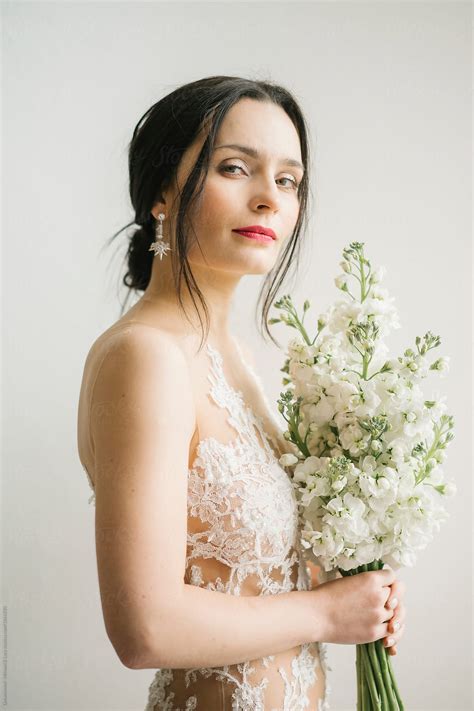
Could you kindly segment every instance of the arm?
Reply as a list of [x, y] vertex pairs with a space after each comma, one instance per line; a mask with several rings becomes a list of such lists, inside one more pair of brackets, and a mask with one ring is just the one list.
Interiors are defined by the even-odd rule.
[[96, 517], [96, 542], [99, 582], [105, 627], [110, 640], [123, 664], [129, 668], [192, 667], [230, 664], [279, 652], [306, 641], [317, 639], [322, 632], [323, 612], [318, 613], [316, 592], [298, 591], [272, 596], [234, 596], [184, 584], [187, 528], [187, 472], [189, 449], [195, 426], [195, 410], [188, 364], [180, 348], [164, 335], [145, 326], [136, 325], [126, 332], [116, 334], [103, 360], [95, 382], [91, 405], [91, 429], [95, 458]]
[[296, 591], [276, 595], [254, 596], [235, 596], [185, 584], [181, 591], [181, 595], [170, 607], [163, 624], [163, 610], [151, 601], [148, 608], [150, 619], [154, 624], [150, 625], [147, 648], [137, 649], [132, 668], [176, 668], [209, 667], [233, 664], [285, 651], [304, 642], [314, 641], [324, 633], [318, 631], [318, 604], [314, 592]]

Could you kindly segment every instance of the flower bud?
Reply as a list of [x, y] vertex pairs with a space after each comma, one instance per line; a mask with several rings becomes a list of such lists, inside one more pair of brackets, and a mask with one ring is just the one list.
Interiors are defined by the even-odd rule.
[[385, 274], [386, 270], [384, 266], [380, 266], [376, 268], [375, 268], [370, 277], [370, 281], [375, 284], [375, 283], [379, 283], [381, 281]]
[[297, 463], [298, 462], [298, 458], [294, 455], [290, 453], [284, 453], [279, 459], [279, 461], [280, 465], [284, 467], [293, 465]]
[[300, 437], [304, 437], [306, 433], [306, 424], [305, 426], [304, 422], [300, 422], [297, 429]]
[[347, 277], [344, 275], [338, 275], [334, 280], [336, 287], [342, 290], [347, 290]]

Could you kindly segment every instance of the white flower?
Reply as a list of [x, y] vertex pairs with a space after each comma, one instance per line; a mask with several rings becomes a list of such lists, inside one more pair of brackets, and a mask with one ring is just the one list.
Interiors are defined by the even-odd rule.
[[[407, 348], [401, 356], [391, 357], [384, 337], [400, 325], [393, 299], [380, 284], [385, 272], [384, 267], [370, 268], [370, 275], [365, 281], [365, 299], [360, 301], [360, 283], [352, 284], [359, 265], [344, 259], [341, 263], [342, 272], [334, 281], [343, 294], [318, 319], [319, 334], [312, 346], [300, 337], [291, 339], [288, 349], [288, 379], [293, 387], [294, 401], [298, 403], [294, 425], [305, 446], [299, 457], [287, 453], [279, 459], [282, 466], [295, 466], [292, 479], [299, 504], [302, 544], [326, 572], [336, 569], [349, 570], [375, 560], [383, 560], [393, 568], [414, 564], [418, 551], [426, 547], [448, 515], [443, 506], [443, 497], [456, 494], [455, 482], [446, 482], [440, 465], [445, 459], [447, 421], [445, 398], [436, 391], [433, 396], [422, 391], [421, 384], [430, 371], [442, 374], [449, 370], [449, 357], [428, 358], [429, 348], [420, 348], [419, 343], [440, 345], [430, 332], [416, 341], [417, 347]], [[353, 242], [352, 251], [360, 248]]]
[[373, 283], [378, 283], [378, 282], [382, 281], [383, 278], [386, 272], [386, 268], [384, 266], [380, 266], [373, 270], [373, 271], [370, 278]]
[[285, 453], [279, 458], [279, 462], [281, 466], [286, 467], [286, 466], [290, 466], [297, 463], [299, 461], [297, 457], [294, 455], [290, 453]]
[[347, 284], [347, 278], [346, 274], [344, 274], [336, 277], [334, 281], [336, 286], [339, 288], [341, 288]]

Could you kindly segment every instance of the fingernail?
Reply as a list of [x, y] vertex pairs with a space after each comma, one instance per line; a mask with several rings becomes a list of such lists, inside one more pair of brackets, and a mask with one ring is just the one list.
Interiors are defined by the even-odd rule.
[[398, 599], [395, 597], [390, 601], [389, 606], [391, 609], [395, 608], [398, 603]]
[[388, 638], [387, 642], [387, 646], [390, 646], [394, 644], [394, 639], [395, 638], [392, 637]]
[[393, 626], [393, 630], [396, 632], [400, 627], [400, 622], [396, 621]]

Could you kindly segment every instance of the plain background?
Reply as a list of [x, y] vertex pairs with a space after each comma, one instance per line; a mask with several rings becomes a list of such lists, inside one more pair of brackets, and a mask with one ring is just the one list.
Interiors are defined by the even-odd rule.
[[[424, 387], [447, 396], [448, 412], [455, 417], [455, 435], [444, 470], [458, 485], [458, 496], [445, 501], [451, 516], [431, 545], [420, 553], [416, 567], [397, 573], [406, 583], [407, 625], [393, 664], [407, 711], [458, 711], [472, 709], [472, 518], [470, 285], [471, 129], [471, 5], [466, 2], [291, 2], [277, 3], [3, 2], [3, 287], [4, 438], [3, 457], [4, 692], [10, 709], [103, 711], [143, 709], [154, 670], [131, 671], [122, 666], [107, 638], [101, 614], [95, 558], [93, 508], [87, 504], [90, 491], [76, 451], [76, 409], [83, 364], [93, 340], [118, 317], [125, 290], [119, 291], [126, 237], [101, 252], [107, 238], [134, 218], [127, 194], [126, 144], [138, 119], [151, 104], [181, 84], [215, 73], [270, 79], [289, 87], [300, 101], [310, 126], [313, 154], [312, 219], [299, 275], [280, 292], [291, 291], [299, 308], [307, 297], [312, 305], [306, 324], [340, 295], [334, 284], [343, 248], [353, 241], [364, 241], [368, 258], [388, 269], [383, 285], [395, 299], [402, 326], [388, 341], [395, 356], [429, 330], [442, 336], [442, 344], [435, 354], [452, 358], [448, 378], [431, 377]], [[253, 312], [262, 278], [249, 275], [238, 285], [233, 316], [234, 329], [252, 345], [270, 402], [277, 403], [284, 352], [259, 338]], [[329, 645], [331, 711], [355, 710], [355, 647]], [[283, 346], [295, 333], [279, 323], [272, 331]]]

